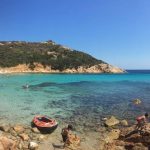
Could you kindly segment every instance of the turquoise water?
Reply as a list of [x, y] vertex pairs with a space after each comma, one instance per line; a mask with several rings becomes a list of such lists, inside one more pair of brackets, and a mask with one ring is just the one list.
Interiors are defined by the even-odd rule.
[[[101, 124], [101, 118], [109, 116], [114, 115], [121, 119], [128, 119], [131, 124], [136, 116], [146, 112], [150, 112], [150, 72], [132, 72], [127, 74], [10, 74], [0, 75], [0, 122], [4, 122], [13, 123], [15, 122], [20, 123], [29, 124], [34, 116], [34, 115], [39, 114], [45, 114], [52, 117], [56, 118], [60, 122], [72, 123], [76, 126], [80, 126], [80, 128], [85, 128], [94, 129]], [[132, 100], [138, 98], [142, 100], [142, 104], [138, 106], [133, 105]], [[21, 86], [28, 84], [29, 88], [26, 89]]]

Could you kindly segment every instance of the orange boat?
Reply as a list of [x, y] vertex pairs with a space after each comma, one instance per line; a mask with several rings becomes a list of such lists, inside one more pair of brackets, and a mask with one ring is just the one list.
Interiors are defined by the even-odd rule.
[[40, 115], [36, 116], [35, 116], [32, 122], [32, 126], [33, 126], [37, 127], [40, 131], [44, 133], [48, 133], [52, 132], [57, 128], [58, 124], [56, 121], [56, 120], [49, 118], [51, 117]]

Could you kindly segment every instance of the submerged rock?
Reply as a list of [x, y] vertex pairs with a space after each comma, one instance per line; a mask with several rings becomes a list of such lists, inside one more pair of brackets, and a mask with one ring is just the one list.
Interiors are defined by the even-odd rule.
[[128, 124], [127, 120], [123, 120], [119, 122], [121, 123], [120, 124], [123, 126], [128, 126]]
[[105, 121], [105, 125], [108, 126], [113, 126], [119, 124], [119, 120], [117, 119], [113, 116], [110, 117], [110, 118]]
[[139, 99], [134, 99], [133, 101], [133, 105], [134, 104], [136, 105], [141, 104], [142, 101]]

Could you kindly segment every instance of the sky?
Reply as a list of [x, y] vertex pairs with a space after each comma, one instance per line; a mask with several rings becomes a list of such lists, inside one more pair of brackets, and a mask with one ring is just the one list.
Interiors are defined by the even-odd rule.
[[126, 69], [150, 69], [150, 4], [150, 0], [0, 0], [0, 41], [12, 41], [16, 40], [23, 41], [43, 41], [52, 40], [59, 44], [61, 44], [77, 50], [85, 52], [97, 58], [105, 61], [113, 65]]

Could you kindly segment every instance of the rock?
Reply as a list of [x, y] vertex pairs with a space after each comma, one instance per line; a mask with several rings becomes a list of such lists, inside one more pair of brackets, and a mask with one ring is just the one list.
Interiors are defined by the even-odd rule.
[[29, 149], [32, 150], [36, 150], [38, 148], [38, 144], [35, 142], [30, 142], [29, 145]]
[[15, 131], [11, 128], [9, 132], [10, 132], [10, 134], [16, 137], [17, 135], [16, 131]]
[[103, 149], [104, 150], [127, 150], [122, 146], [117, 146], [113, 143], [108, 143], [110, 144], [106, 144]]
[[113, 141], [114, 140], [119, 138], [120, 130], [118, 129], [113, 129], [112, 131], [108, 133], [109, 139], [110, 137]]
[[119, 122], [121, 123], [120, 124], [123, 126], [128, 126], [128, 124], [127, 120], [123, 120]]
[[18, 148], [21, 149], [23, 148], [23, 144], [21, 143], [19, 143]]
[[127, 150], [123, 147], [125, 146], [116, 146], [114, 150]]
[[100, 150], [104, 150], [104, 149], [106, 142], [104, 140], [100, 140], [100, 144], [99, 148]]
[[38, 138], [39, 141], [44, 141], [42, 140], [46, 139], [46, 136], [42, 135], [41, 134]]
[[0, 131], [0, 138], [3, 134], [3, 131]]
[[111, 116], [111, 118], [105, 121], [105, 125], [109, 127], [109, 126], [113, 126], [119, 124], [119, 120], [117, 119], [113, 116]]
[[106, 138], [104, 138], [104, 140], [106, 143], [110, 143], [114, 140], [118, 139], [120, 134], [120, 130], [118, 129], [113, 129], [112, 131], [107, 134]]
[[28, 144], [27, 146], [26, 144], [24, 145], [23, 146], [21, 150], [23, 149], [24, 150], [29, 150]]
[[2, 136], [1, 138], [0, 136], [0, 142], [3, 144], [4, 150], [16, 150], [16, 141], [14, 141], [10, 139], [9, 139], [6, 137]]
[[141, 143], [138, 143], [134, 145], [132, 149], [133, 150], [150, 150]]
[[133, 101], [133, 105], [134, 104], [136, 105], [141, 104], [141, 100], [139, 99], [134, 99]]
[[105, 117], [100, 120], [105, 121], [109, 119]]
[[4, 150], [3, 144], [0, 142], [0, 150]]
[[24, 141], [28, 141], [29, 140], [29, 136], [27, 134], [23, 133], [19, 135]]
[[40, 131], [35, 127], [31, 129], [32, 131], [32, 132], [36, 133], [40, 133]]
[[0, 126], [0, 130], [6, 132], [8, 132], [10, 130], [10, 126], [8, 125], [3, 124], [1, 125]]
[[23, 133], [25, 129], [24, 128], [24, 127], [20, 125], [17, 125], [12, 128], [18, 133]]

